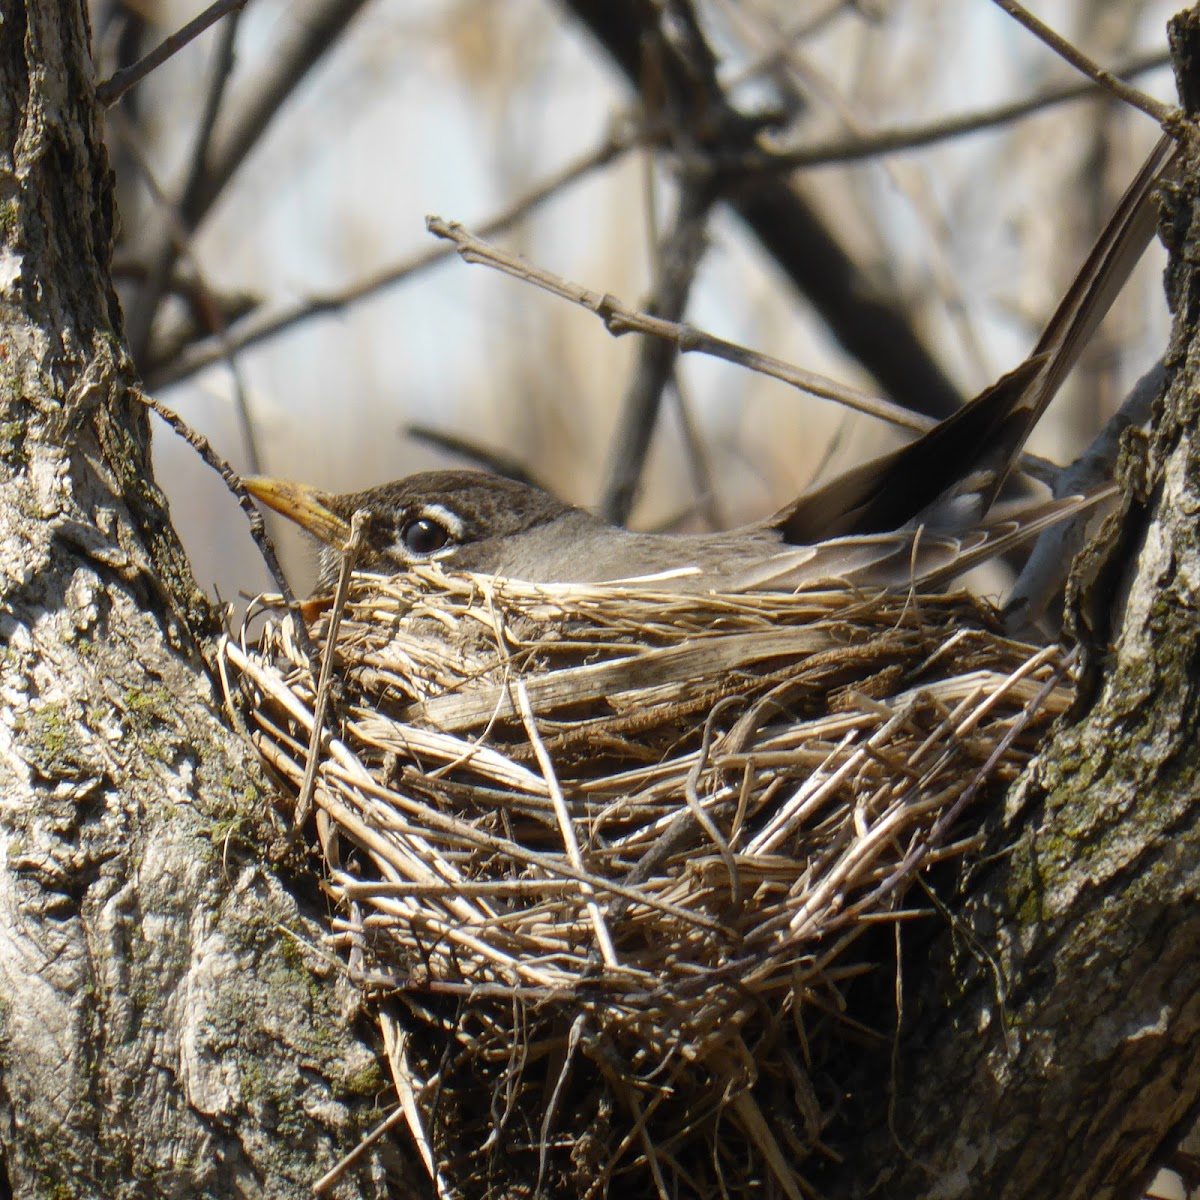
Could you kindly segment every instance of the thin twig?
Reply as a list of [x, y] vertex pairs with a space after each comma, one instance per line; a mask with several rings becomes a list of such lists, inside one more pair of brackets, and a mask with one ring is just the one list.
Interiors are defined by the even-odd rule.
[[[987, 356], [969, 316], [958, 271], [949, 260], [947, 247], [954, 241], [942, 206], [935, 197], [926, 173], [884, 157], [879, 165], [901, 195], [906, 197], [925, 228], [925, 255], [928, 259], [930, 272], [950, 321], [957, 330], [962, 346], [982, 376], [991, 376]], [[869, 120], [825, 72], [794, 48], [789, 48], [786, 61], [802, 83], [804, 94], [829, 108], [849, 136], [861, 139], [869, 135]]]
[[580, 1012], [571, 1024], [567, 1039], [567, 1045], [553, 1089], [545, 1106], [539, 1133], [539, 1164], [534, 1196], [544, 1195], [543, 1187], [547, 1166], [548, 1150], [553, 1122], [558, 1113], [587, 1024], [587, 1017]]
[[317, 669], [319, 657], [309, 637], [300, 605], [291, 588], [279, 562], [273, 543], [267, 532], [261, 512], [253, 499], [245, 489], [238, 474], [227, 460], [216, 453], [208, 439], [193, 429], [169, 407], [139, 388], [129, 388], [129, 395], [152, 410], [197, 452], [205, 463], [218, 473], [247, 516], [251, 535], [295, 625], [297, 640], [313, 672]]
[[1028, 703], [993, 747], [987, 760], [978, 770], [967, 787], [944, 812], [939, 815], [928, 835], [927, 842], [932, 846], [941, 841], [967, 806], [991, 778], [996, 767], [1029, 723], [1041, 710], [1047, 699], [1061, 684], [1068, 671], [1072, 670], [1078, 651], [1073, 649], [1062, 661], [1053, 667], [1038, 694]]
[[[306, 11], [301, 36], [273, 59], [273, 70], [260, 81], [259, 89], [245, 107], [239, 123], [219, 148], [203, 157], [205, 170], [191, 175], [178, 211], [163, 203], [173, 227], [170, 235], [180, 253], [189, 254], [190, 237], [280, 108], [315, 63], [330, 49], [366, 0], [318, 0]], [[244, 392], [218, 305], [213, 304], [208, 310], [217, 326], [210, 361], [227, 360], [234, 377], [237, 409], [250, 459], [259, 458]], [[147, 346], [156, 302], [147, 304], [143, 339]], [[160, 386], [154, 373], [147, 372], [148, 387]], [[220, 88], [209, 94], [215, 108], [219, 99]], [[131, 130], [126, 132], [131, 145], [136, 143]], [[148, 180], [153, 178], [149, 168], [142, 166]]]
[[[171, 206], [168, 226], [159, 236], [157, 245], [151, 247], [142, 257], [150, 264], [145, 281], [128, 307], [126, 319], [126, 335], [135, 359], [140, 363], [147, 359], [154, 321], [163, 295], [169, 286], [178, 256], [190, 243], [191, 231], [182, 215], [190, 206], [190, 197], [197, 189], [203, 176], [210, 142], [232, 72], [240, 11], [235, 11], [221, 30], [203, 110], [196, 131], [187, 172], [176, 203]], [[251, 469], [256, 473], [262, 471], [251, 432], [249, 439]], [[158, 200], [160, 190], [155, 186], [155, 195]], [[143, 173], [150, 174], [144, 164]]]
[[685, 457], [696, 499], [692, 508], [700, 512], [710, 529], [725, 529], [727, 525], [718, 497], [711, 460], [693, 411], [692, 400], [680, 370], [674, 369], [670, 383], [670, 391], [679, 423], [685, 451]]
[[[878, 296], [877, 280], [857, 262], [831, 230], [827, 220], [809, 205], [789, 180], [760, 174], [751, 185], [729, 190], [725, 201], [811, 304], [845, 350], [860, 363], [886, 393], [910, 409], [940, 418], [960, 408], [964, 397], [919, 338], [908, 315]], [[628, 3], [599, 4], [571, 1], [571, 7], [613, 57], [634, 88], [639, 86], [641, 58], [641, 8]], [[702, 139], [707, 166], [720, 166], [719, 155], [732, 164], [758, 146], [763, 123], [743, 115], [732, 102], [706, 87], [702, 98], [710, 137]], [[660, 40], [663, 54], [675, 52], [672, 38]], [[647, 12], [664, 13], [663, 5], [648, 5]]]
[[366, 0], [310, 0], [303, 8], [298, 37], [274, 51], [269, 58], [271, 70], [259, 79], [256, 93], [249, 98], [240, 112], [239, 120], [210, 154], [205, 175], [190, 196], [190, 205], [182, 214], [190, 228], [198, 226], [271, 122], [313, 67], [329, 53]]
[[524, 464], [515, 457], [478, 444], [468, 438], [417, 423], [409, 423], [402, 427], [402, 433], [406, 437], [465, 459], [497, 475], [533, 486], [548, 490]]
[[222, 17], [244, 6], [248, 0], [216, 0], [198, 16], [167, 38], [152, 51], [137, 62], [117, 71], [107, 80], [98, 85], [96, 91], [97, 100], [103, 107], [110, 107], [138, 83]]
[[[527, 735], [533, 748], [548, 788], [569, 862], [576, 871], [586, 878], [586, 871], [572, 820], [551, 761], [539, 734], [524, 680], [517, 678], [515, 686], [517, 705]], [[620, 963], [600, 905], [596, 898], [596, 890], [589, 881], [580, 886], [605, 965], [616, 968]]]
[[[607, 480], [598, 508], [600, 516], [614, 524], [624, 524], [628, 521], [660, 412], [663, 393], [675, 368], [678, 344], [660, 339], [646, 339], [639, 348], [638, 361], [623, 400], [610, 447]], [[706, 171], [702, 176], [685, 176], [681, 183], [674, 223], [659, 253], [657, 277], [648, 309], [656, 318], [679, 322], [686, 309], [688, 297], [706, 242], [707, 221], [717, 194]]]
[[320, 758], [321, 744], [325, 734], [325, 720], [332, 683], [332, 672], [337, 650], [337, 637], [349, 590], [350, 578], [363, 540], [363, 529], [368, 513], [363, 509], [357, 509], [352, 515], [349, 535], [343, 548], [338, 583], [330, 612], [317, 685], [310, 739], [304, 777], [298, 795], [293, 822], [297, 828], [304, 826], [310, 812]]
[[681, 354], [695, 352], [725, 360], [781, 381], [809, 394], [832, 400], [905, 429], [923, 433], [937, 422], [884, 399], [870, 396], [821, 375], [798, 368], [772, 356], [723, 340], [687, 324], [668, 321], [627, 307], [614, 295], [597, 293], [533, 265], [478, 238], [459, 225], [435, 216], [427, 218], [427, 229], [436, 236], [453, 241], [465, 262], [486, 265], [586, 308], [600, 318], [615, 337], [633, 331], [673, 341]]
[[698, 791], [699, 780], [708, 762], [716, 721], [720, 714], [738, 702], [740, 698], [726, 697], [714, 705], [706, 716], [702, 737], [702, 742], [684, 782], [684, 794], [688, 808], [697, 824], [705, 831], [721, 858], [727, 872], [730, 909], [735, 914], [740, 912], [743, 900], [741, 879], [738, 871], [736, 858], [727, 840], [701, 802]]
[[439, 1198], [445, 1195], [447, 1190], [441, 1175], [417, 1101], [417, 1090], [414, 1086], [414, 1072], [409, 1062], [408, 1046], [411, 1035], [385, 1008], [379, 1012], [379, 1022], [390, 1071], [412, 1137]]
[[[902, 151], [918, 149], [967, 134], [982, 132], [1022, 119], [1056, 105], [1095, 96], [1103, 85], [1091, 80], [1058, 84], [1027, 98], [968, 113], [940, 119], [924, 125], [878, 131], [848, 139], [842, 138], [770, 154], [761, 165], [768, 169], [790, 170], [852, 162]], [[1136, 56], [1114, 69], [1114, 76], [1131, 77], [1167, 66], [1170, 60], [1168, 51], [1160, 50]]]
[[312, 1191], [315, 1196], [324, 1195], [361, 1159], [372, 1146], [403, 1122], [408, 1121], [409, 1114], [405, 1107], [398, 1105], [389, 1116], [385, 1118], [363, 1137], [357, 1145], [347, 1153], [324, 1174], [312, 1184]]
[[1005, 12], [1076, 69], [1117, 98], [1144, 112], [1161, 125], [1168, 121], [1174, 111], [1173, 107], [1162, 103], [1124, 82], [1097, 64], [1066, 39], [1043, 23], [1016, 0], [992, 0]]
[[[805, 40], [817, 33], [834, 18], [850, 10], [851, 6], [846, 4], [845, 0], [828, 0], [825, 8], [814, 13], [806, 13], [791, 24], [777, 31], [776, 43], [758, 58], [746, 64], [722, 80], [727, 91], [736, 87], [757, 76], [768, 74], [783, 64], [796, 43]], [[724, 6], [729, 13], [740, 15], [740, 6], [728, 3]]]
[[[314, 65], [329, 51], [366, 0], [315, 0], [306, 10], [300, 35], [272, 59], [272, 69], [259, 80], [257, 91], [246, 103], [237, 122], [221, 143], [204, 156], [204, 170], [188, 181], [176, 218], [185, 244], [207, 214], [230, 180], [285, 102]], [[226, 357], [230, 352], [219, 331], [210, 361]], [[147, 385], [157, 389], [165, 384], [161, 372], [147, 372]]]

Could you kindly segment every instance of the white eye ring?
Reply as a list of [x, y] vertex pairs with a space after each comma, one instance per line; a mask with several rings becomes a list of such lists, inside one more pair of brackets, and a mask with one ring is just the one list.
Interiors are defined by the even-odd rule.
[[416, 511], [415, 517], [427, 519], [444, 528], [453, 540], [461, 541], [465, 527], [463, 520], [458, 514], [442, 505], [434, 503], [428, 503], [420, 506]]

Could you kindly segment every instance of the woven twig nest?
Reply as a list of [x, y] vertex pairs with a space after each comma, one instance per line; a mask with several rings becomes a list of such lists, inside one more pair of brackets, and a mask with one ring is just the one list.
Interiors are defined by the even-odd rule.
[[[340, 911], [333, 936], [366, 986], [408, 1005], [391, 1057], [409, 1126], [444, 1195], [526, 1194], [539, 1181], [548, 1195], [604, 1195], [616, 1180], [629, 1195], [709, 1193], [802, 1195], [802, 1158], [818, 1145], [825, 1113], [811, 1078], [813, 1015], [839, 1009], [839, 979], [864, 969], [845, 950], [866, 928], [899, 918], [905, 890], [923, 869], [972, 845], [972, 826], [952, 821], [984, 783], [1010, 780], [1069, 696], [1060, 651], [1006, 640], [987, 605], [963, 595], [771, 594], [676, 596], [606, 585], [538, 586], [427, 569], [399, 578], [355, 577], [337, 638], [335, 735], [323, 738], [313, 797], [323, 831], [327, 885]], [[303, 784], [313, 720], [314, 681], [285, 611], [268, 599], [264, 631], [226, 646], [231, 695], [247, 713], [254, 744], [294, 799]], [[322, 646], [330, 618], [326, 612], [311, 630]]]

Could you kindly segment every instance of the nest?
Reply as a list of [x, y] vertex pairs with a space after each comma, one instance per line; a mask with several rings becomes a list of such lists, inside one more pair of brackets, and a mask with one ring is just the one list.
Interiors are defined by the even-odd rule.
[[[923, 871], [976, 845], [978, 825], [956, 819], [981, 789], [1010, 781], [1069, 698], [1061, 651], [1006, 640], [988, 606], [969, 597], [826, 593], [681, 596], [603, 585], [538, 586], [427, 569], [397, 578], [355, 576], [337, 635], [333, 732], [324, 733], [312, 790], [326, 885], [338, 908], [332, 936], [383, 1012], [402, 1014], [387, 1043], [405, 1118], [440, 1195], [606, 1195], [805, 1194], [805, 1167], [839, 1098], [828, 1044], [850, 1025], [842, 990], [872, 965], [854, 942], [911, 915], [904, 894]], [[282, 606], [265, 599], [266, 628], [225, 646], [228, 693], [246, 715], [253, 742], [294, 803], [304, 786], [316, 701], [313, 677]], [[328, 610], [311, 627], [318, 647], [327, 641]]]

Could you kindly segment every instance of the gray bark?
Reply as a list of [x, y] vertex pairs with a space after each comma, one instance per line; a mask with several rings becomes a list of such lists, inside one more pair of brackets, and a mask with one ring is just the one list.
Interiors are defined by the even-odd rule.
[[[239, 739], [226, 727], [207, 663], [217, 622], [193, 582], [150, 471], [147, 414], [125, 391], [131, 372], [109, 274], [113, 211], [110, 176], [98, 126], [84, 6], [76, 1], [5, 3], [0, 19], [0, 742], [0, 1147], [10, 1193], [19, 1196], [300, 1196], [373, 1123], [380, 1077], [373, 1052], [354, 1035], [354, 996], [319, 947], [320, 931], [263, 859], [277, 839], [269, 792]], [[383, 1195], [381, 1164], [369, 1158], [333, 1194]]]

